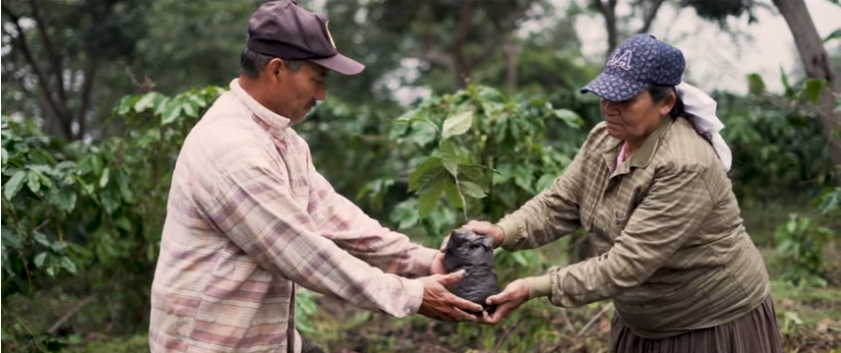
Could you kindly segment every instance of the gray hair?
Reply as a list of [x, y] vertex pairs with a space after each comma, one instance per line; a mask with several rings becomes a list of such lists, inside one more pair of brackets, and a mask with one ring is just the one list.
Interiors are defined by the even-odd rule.
[[[240, 73], [250, 78], [254, 79], [258, 78], [261, 70], [263, 70], [274, 57], [256, 52], [245, 46], [242, 51], [240, 65]], [[284, 62], [291, 73], [297, 72], [304, 65], [304, 60], [294, 60], [281, 58]]]

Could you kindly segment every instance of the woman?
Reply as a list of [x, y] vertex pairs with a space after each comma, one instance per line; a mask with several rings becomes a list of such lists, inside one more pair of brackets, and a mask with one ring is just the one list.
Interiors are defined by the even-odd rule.
[[464, 227], [494, 238], [494, 244], [510, 251], [536, 248], [549, 243], [583, 226], [600, 256], [565, 267], [553, 267], [548, 274], [514, 281], [500, 294], [488, 298], [488, 304], [499, 306], [493, 315], [484, 314], [485, 322], [496, 323], [527, 300], [546, 296], [556, 306], [573, 307], [611, 298], [616, 308], [610, 342], [611, 352], [781, 352], [781, 346], [767, 273], [762, 257], [743, 227], [740, 212], [726, 173], [730, 163], [730, 152], [717, 132], [722, 127], [715, 116], [715, 102], [693, 87], [681, 83], [685, 62], [682, 52], [644, 33], [630, 38], [613, 53], [603, 73], [581, 91], [599, 94], [605, 121], [594, 128], [567, 171], [554, 182], [552, 186], [495, 224], [473, 221]]

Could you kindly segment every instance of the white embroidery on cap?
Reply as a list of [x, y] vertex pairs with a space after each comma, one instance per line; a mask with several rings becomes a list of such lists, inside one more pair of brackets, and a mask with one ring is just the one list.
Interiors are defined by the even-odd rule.
[[[632, 50], [625, 50], [623, 53], [621, 49], [617, 50], [607, 63], [606, 66], [617, 66], [625, 70], [630, 70], [631, 68]], [[620, 56], [620, 51], [622, 53]]]

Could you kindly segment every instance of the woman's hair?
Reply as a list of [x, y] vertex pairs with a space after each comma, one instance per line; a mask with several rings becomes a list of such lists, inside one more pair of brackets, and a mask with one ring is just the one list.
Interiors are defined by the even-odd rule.
[[668, 98], [671, 93], [674, 93], [676, 99], [675, 104], [667, 116], [674, 119], [681, 118], [686, 118], [687, 120], [696, 132], [709, 143], [712, 144], [712, 135], [707, 132], [701, 132], [691, 118], [689, 120], [684, 109], [684, 104], [677, 91], [674, 86], [668, 86], [650, 85], [647, 89], [654, 104], [658, 104], [663, 102]]

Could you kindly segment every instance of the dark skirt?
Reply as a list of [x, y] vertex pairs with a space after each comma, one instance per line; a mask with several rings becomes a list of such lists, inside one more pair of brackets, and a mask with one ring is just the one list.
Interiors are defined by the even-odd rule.
[[710, 328], [700, 329], [664, 339], [647, 339], [638, 336], [631, 331], [618, 316], [614, 315], [611, 331], [610, 348], [610, 353], [782, 353], [781, 339], [776, 320], [775, 310], [770, 295], [761, 305], [744, 316], [731, 322]]

